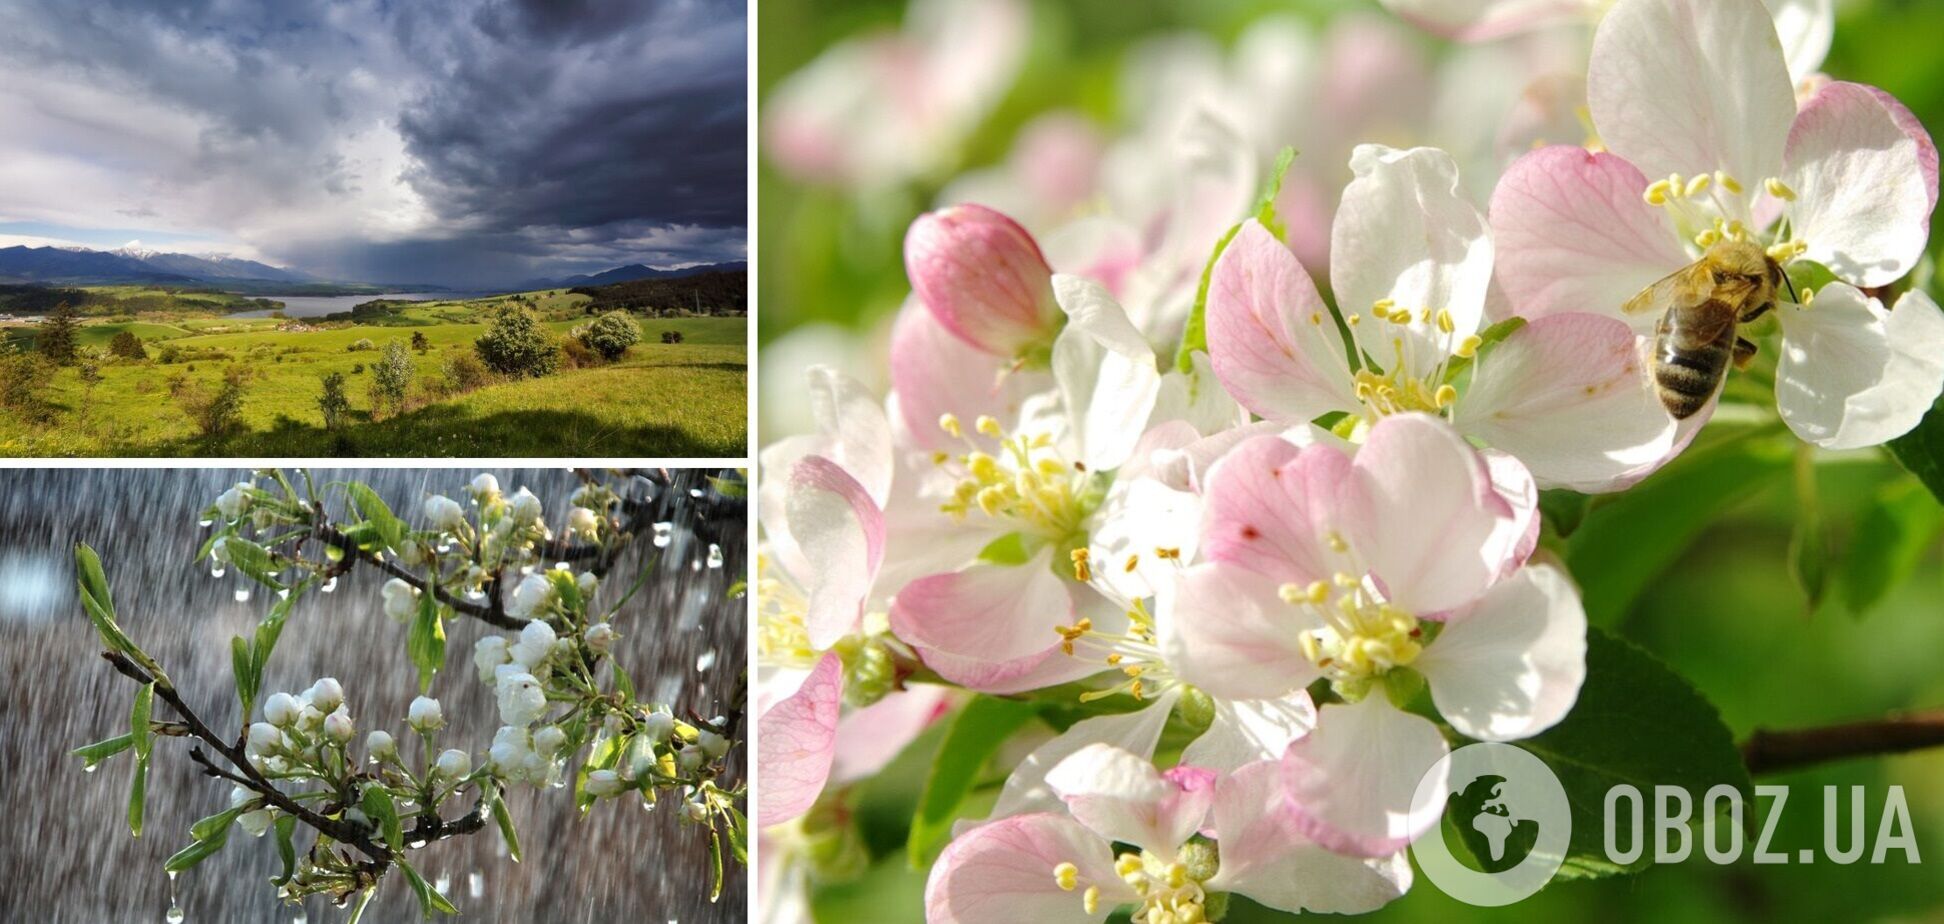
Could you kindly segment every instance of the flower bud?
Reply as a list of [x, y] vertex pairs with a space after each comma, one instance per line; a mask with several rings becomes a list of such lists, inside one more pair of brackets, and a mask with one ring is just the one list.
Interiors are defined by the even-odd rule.
[[273, 811], [268, 809], [261, 809], [244, 813], [238, 817], [237, 822], [244, 831], [254, 837], [261, 837], [269, 828], [273, 821]]
[[617, 633], [608, 622], [600, 622], [589, 627], [584, 634], [584, 638], [589, 648], [599, 654], [608, 654], [618, 637]]
[[366, 748], [370, 757], [374, 759], [387, 759], [396, 755], [396, 743], [393, 737], [389, 733], [382, 730], [376, 730], [368, 734], [366, 741]]
[[407, 582], [399, 578], [392, 578], [380, 589], [386, 615], [401, 622], [409, 620], [416, 612], [419, 590]]
[[516, 525], [526, 526], [541, 518], [543, 512], [540, 500], [523, 486], [508, 498], [508, 513]]
[[[536, 572], [527, 575], [515, 588], [507, 608], [509, 613], [519, 618], [532, 618], [536, 611], [547, 605], [553, 598], [555, 592], [551, 581], [543, 574]], [[552, 641], [551, 634], [547, 640], [549, 646]]]
[[436, 763], [437, 772], [447, 777], [455, 779], [466, 775], [471, 770], [471, 762], [468, 752], [456, 749], [449, 749], [440, 754]]
[[915, 293], [940, 325], [965, 342], [990, 354], [1011, 358], [1049, 347], [1063, 316], [1051, 287], [1052, 271], [1031, 235], [1010, 218], [985, 206], [958, 205], [919, 216], [908, 229], [904, 247], [906, 270]]
[[490, 685], [494, 682], [496, 668], [509, 660], [508, 648], [509, 644], [505, 637], [496, 635], [486, 635], [475, 643], [474, 662], [481, 682]]
[[707, 806], [698, 801], [689, 801], [684, 803], [683, 812], [685, 819], [693, 823], [701, 823], [706, 821], [709, 813]]
[[584, 600], [592, 597], [598, 588], [599, 584], [599, 578], [591, 572], [583, 572], [576, 577], [576, 583]]
[[477, 500], [485, 500], [497, 496], [500, 491], [499, 484], [495, 476], [489, 473], [482, 473], [475, 476], [470, 483], [470, 490]]
[[514, 665], [505, 665], [499, 668], [495, 683], [499, 713], [503, 723], [524, 728], [531, 725], [545, 713], [547, 706], [545, 693], [538, 681], [532, 674], [521, 671]]
[[585, 781], [584, 788], [587, 793], [599, 797], [613, 796], [622, 792], [625, 787], [623, 782], [615, 771], [610, 769], [602, 769], [590, 772]]
[[696, 747], [685, 747], [677, 753], [676, 761], [678, 769], [684, 773], [691, 773], [699, 768], [703, 762], [703, 755], [700, 749]]
[[557, 754], [566, 743], [566, 733], [556, 725], [546, 725], [534, 731], [532, 735], [533, 748], [536, 752], [550, 756]]
[[666, 744], [669, 740], [673, 733], [675, 722], [674, 716], [666, 712], [655, 711], [648, 714], [642, 724], [643, 733], [647, 735], [651, 741], [657, 744]]
[[282, 734], [276, 727], [264, 722], [254, 723], [249, 727], [247, 749], [254, 754], [267, 754], [279, 748], [282, 740]]
[[416, 730], [427, 732], [439, 729], [444, 725], [442, 708], [438, 700], [424, 696], [419, 696], [412, 701], [408, 709], [408, 724]]
[[575, 507], [569, 512], [567, 520], [568, 530], [574, 535], [584, 537], [593, 537], [598, 529], [598, 519], [594, 512], [582, 507]]
[[724, 736], [704, 729], [698, 736], [697, 743], [703, 752], [711, 759], [719, 759], [725, 755], [729, 746], [729, 742]]
[[[539, 666], [553, 653], [557, 636], [550, 624], [536, 620], [528, 623], [522, 628], [519, 641], [510, 646], [509, 653], [511, 660], [530, 670]], [[523, 582], [520, 586], [523, 590], [529, 585]], [[519, 594], [516, 590], [515, 599], [519, 600]], [[542, 585], [548, 583], [541, 578]]]
[[343, 702], [344, 697], [342, 687], [336, 679], [327, 677], [317, 680], [306, 694], [309, 704], [321, 712], [328, 713], [337, 709]]
[[426, 520], [436, 529], [448, 532], [455, 531], [464, 523], [465, 517], [463, 508], [455, 501], [442, 495], [432, 495], [423, 502], [422, 509]]
[[342, 744], [349, 741], [354, 736], [354, 727], [353, 722], [347, 711], [340, 707], [325, 717], [323, 724], [324, 736], [337, 743]]
[[265, 702], [263, 709], [265, 719], [272, 725], [280, 728], [289, 726], [296, 721], [301, 711], [302, 706], [296, 698], [285, 692], [278, 692], [271, 695]]
[[242, 807], [257, 797], [257, 793], [246, 787], [239, 785], [233, 786], [230, 799], [230, 808]]
[[239, 482], [221, 494], [215, 502], [215, 506], [224, 519], [235, 520], [248, 511], [250, 500], [247, 492], [254, 486], [249, 482]]

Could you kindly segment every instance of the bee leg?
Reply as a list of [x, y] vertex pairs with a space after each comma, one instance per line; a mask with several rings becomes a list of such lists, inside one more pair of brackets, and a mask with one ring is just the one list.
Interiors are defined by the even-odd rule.
[[1733, 350], [1733, 364], [1738, 371], [1747, 369], [1757, 352], [1757, 345], [1745, 338], [1737, 337]]
[[1769, 311], [1772, 307], [1772, 303], [1765, 303], [1752, 308], [1737, 319], [1741, 323], [1747, 323], [1756, 320]]

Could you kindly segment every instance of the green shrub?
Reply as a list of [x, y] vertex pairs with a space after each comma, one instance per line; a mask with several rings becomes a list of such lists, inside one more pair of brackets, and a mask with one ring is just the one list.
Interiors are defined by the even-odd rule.
[[623, 355], [629, 347], [640, 341], [642, 335], [636, 322], [623, 311], [611, 311], [575, 331], [578, 340], [611, 362]]
[[451, 355], [445, 363], [443, 369], [448, 393], [463, 393], [472, 391], [491, 383], [493, 375], [473, 353], [463, 352]]
[[361, 338], [346, 346], [347, 351], [352, 352], [369, 351], [376, 348], [374, 342], [368, 338]]
[[402, 410], [415, 372], [415, 366], [408, 350], [399, 341], [390, 341], [386, 345], [379, 361], [373, 365], [373, 379], [370, 387], [374, 414], [383, 409], [395, 413]]
[[109, 344], [109, 351], [111, 355], [122, 358], [138, 360], [147, 359], [148, 355], [141, 339], [132, 332], [125, 330], [116, 334]]
[[559, 355], [553, 340], [532, 314], [521, 308], [509, 306], [498, 311], [488, 331], [475, 342], [475, 352], [487, 368], [499, 374], [514, 377], [536, 377], [550, 374], [558, 367]]

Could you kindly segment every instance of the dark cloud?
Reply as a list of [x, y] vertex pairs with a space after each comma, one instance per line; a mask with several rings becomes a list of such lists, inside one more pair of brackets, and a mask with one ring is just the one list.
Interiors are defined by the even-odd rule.
[[[20, 165], [13, 186], [0, 176], [0, 215], [76, 225], [102, 224], [88, 214], [156, 215], [159, 230], [234, 239], [267, 258], [330, 277], [484, 285], [605, 268], [599, 261], [656, 263], [740, 259], [746, 251], [746, 15], [737, 0], [469, 0], [400, 4], [387, 0], [148, 0], [8, 0], [0, 5], [0, 117], [15, 111], [34, 114], [0, 143], [0, 167]], [[52, 185], [73, 191], [65, 198], [35, 192]]]

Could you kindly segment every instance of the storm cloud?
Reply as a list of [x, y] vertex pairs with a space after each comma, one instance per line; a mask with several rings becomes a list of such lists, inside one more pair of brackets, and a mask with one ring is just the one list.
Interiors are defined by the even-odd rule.
[[0, 9], [0, 226], [70, 229], [81, 243], [129, 228], [150, 246], [235, 253], [334, 279], [488, 287], [639, 262], [660, 265], [741, 259], [746, 251], [746, 17], [740, 0], [465, 0], [425, 3], [246, 0], [5, 0]]

